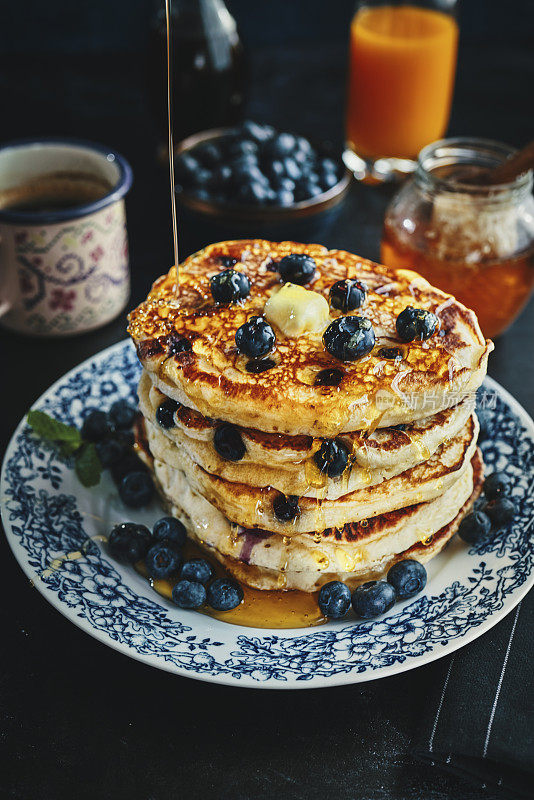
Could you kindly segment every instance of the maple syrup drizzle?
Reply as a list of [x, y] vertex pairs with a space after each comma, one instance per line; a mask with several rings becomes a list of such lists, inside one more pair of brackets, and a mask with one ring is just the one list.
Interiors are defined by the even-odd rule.
[[171, 39], [170, 10], [171, 0], [165, 0], [166, 24], [167, 67], [167, 97], [168, 119], [168, 136], [169, 166], [171, 201], [171, 208], [173, 235], [174, 259], [176, 271], [176, 293], [178, 296], [179, 290], [178, 269], [179, 263], [177, 221], [175, 184], [173, 132], [172, 127], [173, 115], [171, 85]]

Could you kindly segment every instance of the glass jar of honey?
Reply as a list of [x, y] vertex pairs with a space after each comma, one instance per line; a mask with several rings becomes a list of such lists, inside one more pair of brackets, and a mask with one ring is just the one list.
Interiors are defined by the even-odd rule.
[[532, 170], [521, 175], [511, 183], [492, 185], [488, 182], [488, 170], [502, 163], [515, 152], [511, 147], [491, 141], [467, 138], [454, 138], [433, 143], [421, 150], [415, 174], [395, 195], [386, 211], [381, 249], [381, 261], [390, 267], [414, 269], [436, 286], [450, 293], [476, 312], [483, 332], [488, 337], [495, 337], [508, 327], [527, 301], [534, 284], [534, 209]]

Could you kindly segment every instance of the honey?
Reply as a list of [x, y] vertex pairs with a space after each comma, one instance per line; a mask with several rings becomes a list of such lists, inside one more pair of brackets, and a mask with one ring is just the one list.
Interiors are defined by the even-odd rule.
[[501, 333], [519, 313], [527, 301], [534, 285], [534, 247], [509, 258], [488, 258], [476, 263], [466, 263], [465, 259], [442, 259], [435, 257], [425, 249], [409, 245], [391, 224], [385, 224], [381, 248], [381, 261], [392, 268], [407, 268], [417, 271], [430, 282], [443, 290], [452, 294], [465, 305], [476, 313], [484, 335], [490, 339]]
[[327, 483], [327, 476], [325, 472], [320, 470], [312, 457], [306, 460], [304, 467], [305, 471], [305, 478], [308, 486], [317, 489], [321, 489], [325, 487]]
[[[311, 593], [295, 590], [260, 590], [241, 584], [244, 594], [243, 602], [235, 609], [224, 612], [216, 611], [206, 606], [199, 611], [218, 620], [247, 627], [282, 629], [309, 627], [323, 624], [327, 621], [320, 611], [317, 601], [318, 592]], [[172, 580], [149, 580], [154, 590], [168, 599], [172, 599], [172, 589], [174, 584]], [[205, 557], [205, 553], [193, 543], [187, 542], [183, 549], [184, 559]], [[230, 577], [221, 565], [211, 562], [218, 577]], [[142, 561], [134, 567], [142, 576], [147, 577], [146, 569]], [[283, 587], [286, 577], [281, 571], [279, 584]]]
[[[495, 142], [460, 138], [441, 141], [427, 147], [420, 153], [414, 177], [395, 195], [386, 211], [381, 248], [381, 261], [391, 268], [415, 270], [440, 289], [451, 294], [476, 313], [483, 333], [487, 337], [497, 336], [513, 321], [527, 301], [534, 285], [534, 200], [532, 196], [532, 171], [522, 174], [509, 184], [486, 184], [488, 170], [506, 161], [514, 153], [513, 149]], [[443, 302], [434, 310], [440, 320], [440, 335], [445, 336], [452, 322], [454, 301]], [[459, 364], [450, 358], [447, 367], [450, 381], [454, 380]]]

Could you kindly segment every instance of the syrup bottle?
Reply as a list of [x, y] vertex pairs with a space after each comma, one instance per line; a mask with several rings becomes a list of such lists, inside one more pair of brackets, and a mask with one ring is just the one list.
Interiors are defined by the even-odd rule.
[[[235, 22], [222, 0], [172, 0], [170, 21], [171, 51], [171, 86], [173, 107], [174, 143], [193, 133], [212, 128], [236, 124], [241, 119], [244, 100], [244, 86], [245, 76], [244, 53]], [[161, 136], [167, 138], [166, 51], [166, 22], [164, 2], [160, 1], [151, 25], [148, 69], [150, 99]]]

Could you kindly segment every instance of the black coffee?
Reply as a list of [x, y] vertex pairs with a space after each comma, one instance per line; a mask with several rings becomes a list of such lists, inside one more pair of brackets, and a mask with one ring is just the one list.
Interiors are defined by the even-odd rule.
[[32, 180], [18, 186], [7, 189], [0, 189], [0, 209], [37, 213], [69, 209], [99, 200], [111, 191], [112, 185], [106, 179], [88, 173], [64, 172], [57, 172], [41, 176], [37, 176]]

